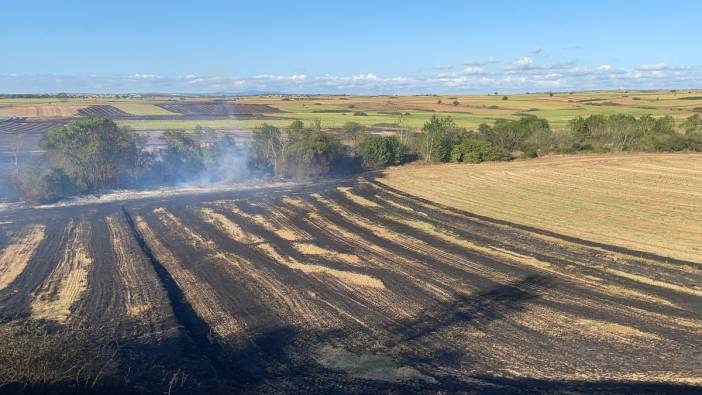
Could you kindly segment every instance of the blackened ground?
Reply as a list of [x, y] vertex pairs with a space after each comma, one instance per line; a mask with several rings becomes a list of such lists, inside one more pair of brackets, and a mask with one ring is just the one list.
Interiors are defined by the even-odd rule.
[[[71, 307], [71, 321], [116, 326], [123, 345], [120, 368], [130, 380], [77, 388], [67, 385], [29, 387], [28, 392], [44, 393], [81, 391], [167, 392], [173, 372], [181, 371], [188, 380], [171, 388], [178, 392], [227, 393], [233, 392], [258, 393], [482, 392], [487, 393], [595, 392], [614, 393], [699, 393], [702, 374], [702, 297], [700, 263], [669, 259], [495, 220], [434, 204], [385, 187], [370, 176], [298, 187], [146, 199], [138, 201], [0, 213], [0, 249], [5, 249], [26, 225], [45, 224], [47, 233], [23, 272], [0, 295], [0, 316], [4, 321], [29, 319], [35, 291], [58, 263], [68, 245], [68, 222], [86, 221], [93, 231], [86, 241], [93, 259], [84, 296]], [[147, 311], [134, 314], [132, 295], [149, 288]], [[124, 281], [124, 265], [133, 261], [141, 279], [137, 288]], [[12, 386], [2, 390], [22, 392], [28, 389]], [[144, 368], [158, 361], [159, 369]]]

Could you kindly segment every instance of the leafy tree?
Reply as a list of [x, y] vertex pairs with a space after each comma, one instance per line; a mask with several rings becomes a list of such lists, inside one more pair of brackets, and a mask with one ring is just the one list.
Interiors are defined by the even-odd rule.
[[271, 125], [264, 123], [253, 132], [253, 147], [257, 161], [256, 165], [271, 166], [275, 174], [280, 174], [283, 155], [284, 141], [280, 129]]
[[51, 167], [62, 170], [82, 190], [86, 192], [93, 192], [114, 184], [128, 174], [135, 161], [137, 150], [133, 137], [126, 129], [119, 128], [113, 121], [102, 118], [82, 118], [61, 126], [52, 128], [42, 140], [40, 145], [47, 153]]
[[694, 114], [686, 119], [683, 123], [682, 126], [686, 133], [693, 133], [702, 130], [702, 120], [699, 114]]
[[205, 171], [205, 167], [203, 151], [204, 150], [202, 134], [197, 132], [192, 134], [188, 134], [183, 131], [165, 131], [161, 138], [165, 141], [166, 148], [161, 157], [160, 168], [159, 167], [160, 176], [168, 182], [173, 182], [181, 180], [188, 180]]
[[495, 122], [494, 127], [485, 126], [481, 125], [479, 129], [481, 137], [495, 145], [509, 151], [513, 151], [523, 147], [527, 139], [535, 133], [550, 133], [550, 128], [548, 122], [544, 119], [539, 118], [532, 116], [526, 116], [516, 121], [513, 120], [499, 119]]
[[359, 151], [363, 161], [363, 165], [367, 167], [374, 167], [396, 165], [403, 163], [405, 159], [405, 151], [404, 147], [397, 136], [371, 136], [363, 141], [359, 147]]
[[425, 123], [423, 129], [424, 133], [420, 136], [419, 147], [420, 151], [426, 162], [440, 162], [448, 160], [451, 148], [451, 135], [456, 132], [457, 128], [456, 124], [450, 116], [444, 117], [439, 117], [435, 115]]
[[464, 140], [459, 144], [453, 146], [451, 153], [451, 161], [454, 162], [479, 163], [485, 161], [503, 161], [512, 159], [511, 154], [506, 150], [500, 147], [495, 146], [488, 141], [472, 138]]
[[281, 173], [291, 177], [308, 177], [327, 173], [331, 171], [333, 163], [340, 156], [341, 143], [335, 138], [323, 132], [316, 132], [305, 136], [301, 139], [290, 144], [284, 152], [284, 171]]

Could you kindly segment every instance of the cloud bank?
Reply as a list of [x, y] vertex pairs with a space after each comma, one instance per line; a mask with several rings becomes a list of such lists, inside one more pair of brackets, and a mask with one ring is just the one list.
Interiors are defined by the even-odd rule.
[[[587, 90], [602, 89], [681, 89], [702, 87], [702, 66], [674, 66], [661, 63], [644, 64], [634, 67], [619, 67], [610, 64], [590, 65], [580, 65], [573, 61], [549, 63], [539, 62], [527, 55], [502, 64], [494, 58], [466, 61], [459, 65], [443, 65], [432, 68], [430, 72], [404, 75], [383, 75], [379, 73], [367, 72], [349, 75], [325, 74], [319, 75], [297, 74], [261, 74], [250, 76], [213, 76], [192, 74], [176, 76], [164, 76], [149, 72], [144, 72], [127, 75], [32, 75], [9, 74], [0, 75], [0, 93], [46, 93], [59, 92], [84, 93], [229, 93], [254, 92], [258, 91], [309, 94], [320, 93], [377, 94], [396, 94], [460, 92], [475, 93], [498, 91], [503, 92]], [[540, 47], [529, 52], [536, 55], [542, 51]]]

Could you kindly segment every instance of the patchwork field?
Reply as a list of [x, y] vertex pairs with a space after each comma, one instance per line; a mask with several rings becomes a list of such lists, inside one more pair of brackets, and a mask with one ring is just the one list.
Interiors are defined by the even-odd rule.
[[101, 112], [103, 116], [117, 115], [116, 119], [137, 130], [174, 129], [193, 129], [200, 118], [203, 125], [224, 129], [257, 127], [263, 120], [277, 126], [286, 126], [295, 118], [305, 121], [320, 118], [325, 128], [340, 128], [345, 122], [352, 121], [376, 128], [388, 128], [401, 121], [402, 126], [419, 129], [432, 115], [452, 115], [459, 126], [475, 128], [481, 123], [490, 123], [499, 118], [513, 119], [527, 113], [545, 118], [556, 128], [566, 127], [569, 120], [576, 117], [597, 114], [627, 113], [639, 116], [649, 114], [656, 116], [670, 115], [679, 120], [702, 111], [702, 94], [697, 91], [618, 91], [614, 92], [575, 92], [526, 94], [392, 96], [255, 96], [220, 99], [201, 97], [158, 97], [135, 99], [92, 98], [88, 99], [0, 99], [0, 117], [75, 117], [90, 106], [110, 106], [121, 113]]
[[[407, 179], [404, 167], [379, 180], [375, 175], [351, 179], [322, 181], [291, 187], [146, 199], [91, 205], [0, 211], [0, 316], [4, 326], [32, 319], [63, 325], [112, 326], [120, 343], [119, 367], [143, 379], [180, 368], [191, 384], [188, 391], [234, 390], [254, 393], [297, 391], [364, 393], [381, 391], [434, 393], [464, 391], [507, 393], [526, 391], [643, 393], [669, 392], [696, 393], [701, 387], [702, 277], [698, 255], [688, 244], [698, 231], [690, 214], [672, 209], [695, 193], [660, 177], [659, 186], [672, 201], [659, 210], [673, 210], [671, 229], [685, 223], [689, 239], [671, 241], [664, 253], [619, 244], [630, 223], [609, 226], [617, 238], [591, 243], [574, 223], [571, 228], [538, 229], [484, 216], [479, 210], [460, 211]], [[679, 162], [668, 156], [625, 168], [617, 178], [632, 186], [656, 177], [656, 165], [677, 168], [692, 190], [698, 181], [694, 158], [681, 155]], [[558, 189], [558, 178], [572, 180], [567, 164], [552, 165], [541, 175]], [[659, 242], [657, 229], [643, 221], [638, 238], [648, 231], [654, 245]], [[607, 175], [593, 163], [589, 177], [597, 180]], [[442, 179], [443, 186], [466, 182], [466, 176]], [[418, 180], [430, 181], [427, 168], [417, 167]], [[505, 180], [521, 178], [511, 169], [503, 171]], [[555, 191], [543, 190], [545, 204], [550, 202]], [[169, 381], [148, 383], [165, 391]], [[463, 166], [480, 175], [487, 171], [475, 166]], [[418, 198], [389, 185], [418, 193]], [[479, 187], [468, 187], [462, 197]]]

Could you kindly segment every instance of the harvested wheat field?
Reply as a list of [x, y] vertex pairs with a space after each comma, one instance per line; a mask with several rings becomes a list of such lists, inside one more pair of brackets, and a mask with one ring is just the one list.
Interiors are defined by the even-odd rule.
[[[702, 266], [693, 240], [702, 240], [694, 204], [700, 190], [700, 158], [692, 155], [632, 156], [557, 158], [502, 165], [393, 168], [381, 180], [371, 176], [257, 190], [167, 197], [89, 205], [0, 211], [0, 317], [4, 327], [32, 319], [67, 327], [113, 327], [110, 339], [119, 339], [115, 368], [131, 375], [124, 392], [137, 388], [166, 392], [172, 377], [183, 377], [183, 392], [220, 392], [279, 393], [460, 392], [517, 393], [527, 392], [698, 393], [702, 384]], [[544, 195], [532, 213], [521, 201], [527, 193]], [[523, 214], [530, 222], [513, 224], [510, 215]], [[511, 182], [515, 196], [499, 189], [501, 182]], [[658, 191], [646, 199], [639, 190], [646, 187]], [[570, 192], [572, 207], [557, 200]], [[448, 187], [456, 200], [438, 193]], [[630, 193], [629, 201], [621, 197], [623, 188]]]
[[648, 252], [667, 257], [702, 262], [702, 154], [623, 154], [619, 155], [600, 155], [549, 157], [536, 160], [468, 165], [407, 166], [389, 169], [380, 182], [416, 196], [444, 205], [493, 218], [517, 223], [584, 239]]

